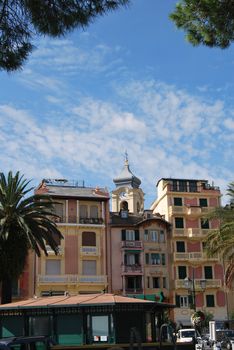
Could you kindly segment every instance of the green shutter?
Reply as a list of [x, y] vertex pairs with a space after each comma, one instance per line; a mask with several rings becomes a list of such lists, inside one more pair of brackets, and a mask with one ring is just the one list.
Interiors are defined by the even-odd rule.
[[149, 264], [149, 253], [146, 253], [145, 256], [145, 263], [148, 264]]
[[135, 230], [135, 240], [139, 240], [139, 230]]
[[176, 296], [176, 301], [175, 299], [176, 303], [176, 306], [179, 307], [180, 307], [180, 295], [176, 295], [175, 298]]

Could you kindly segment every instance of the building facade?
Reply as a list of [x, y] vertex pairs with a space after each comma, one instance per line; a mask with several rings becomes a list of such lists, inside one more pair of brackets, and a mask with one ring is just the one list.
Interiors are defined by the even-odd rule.
[[204, 240], [210, 230], [218, 228], [219, 224], [217, 220], [210, 220], [206, 219], [206, 214], [213, 208], [220, 206], [220, 198], [221, 196], [219, 188], [209, 184], [207, 180], [194, 180], [163, 178], [157, 182], [158, 196], [151, 208], [154, 213], [159, 212], [172, 224], [171, 248], [171, 272], [173, 283], [170, 301], [176, 304], [174, 315], [175, 321], [184, 325], [189, 325], [192, 311], [197, 309], [212, 313], [215, 320], [223, 320], [227, 319], [227, 297], [224, 285], [224, 270], [223, 265], [218, 256], [209, 259], [205, 252]]
[[59, 244], [59, 254], [57, 255], [48, 247], [48, 256], [43, 255], [36, 259], [36, 271], [35, 294], [39, 296], [53, 295], [57, 295], [66, 293], [70, 294], [87, 293], [97, 293], [106, 289], [108, 284], [107, 277], [106, 239], [107, 233], [107, 225], [109, 218], [109, 194], [105, 189], [91, 188], [64, 180], [52, 180], [43, 180], [36, 190], [37, 193], [48, 195], [56, 202], [54, 210], [54, 218], [64, 238]]
[[125, 160], [125, 165], [119, 176], [113, 180], [116, 187], [112, 192], [112, 208], [110, 225], [109, 244], [109, 250], [110, 258], [109, 260], [111, 276], [111, 291], [115, 293], [146, 299], [164, 301], [169, 295], [169, 290], [170, 278], [168, 272], [168, 241], [170, 230], [170, 224], [162, 218], [159, 214], [155, 215], [149, 210], [144, 210], [144, 193], [140, 187], [141, 181], [131, 171], [127, 160]]

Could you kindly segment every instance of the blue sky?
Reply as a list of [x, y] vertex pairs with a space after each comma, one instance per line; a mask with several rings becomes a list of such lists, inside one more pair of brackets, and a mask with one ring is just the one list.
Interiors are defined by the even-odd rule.
[[35, 42], [35, 50], [21, 71], [9, 74], [0, 71], [0, 137], [2, 149], [0, 157], [1, 171], [18, 170], [36, 185], [44, 178], [62, 178], [84, 180], [87, 186], [105, 186], [111, 191], [114, 187], [112, 179], [118, 175], [123, 167], [125, 150], [127, 150], [131, 169], [142, 181], [142, 186], [148, 208], [156, 196], [156, 182], [163, 177], [195, 178], [213, 181], [224, 192], [229, 182], [233, 181], [234, 101], [233, 97], [234, 85], [234, 45], [226, 50], [193, 47], [185, 41], [183, 31], [178, 31], [168, 17], [175, 5], [176, 1], [140, 0], [132, 0], [132, 5], [99, 18], [84, 31], [75, 31], [60, 39], [39, 38]]

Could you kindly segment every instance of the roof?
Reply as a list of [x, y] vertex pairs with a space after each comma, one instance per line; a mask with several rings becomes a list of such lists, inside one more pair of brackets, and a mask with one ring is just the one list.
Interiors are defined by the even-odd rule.
[[49, 307], [80, 306], [111, 305], [131, 303], [132, 304], [148, 304], [150, 303], [163, 305], [161, 303], [151, 302], [153, 301], [144, 300], [112, 294], [106, 293], [102, 293], [100, 294], [82, 294], [71, 296], [56, 296], [44, 297], [32, 298], [27, 300], [14, 302], [13, 303], [0, 305], [0, 312], [5, 310], [14, 309], [18, 309]]
[[127, 158], [125, 161], [125, 164], [121, 172], [113, 181], [116, 185], [117, 187], [126, 186], [130, 186], [133, 188], [139, 188], [140, 184], [141, 184], [141, 180], [134, 175], [131, 171], [128, 162]]
[[110, 224], [112, 227], [117, 226], [139, 226], [147, 222], [158, 221], [162, 222], [169, 227], [172, 225], [162, 217], [154, 215], [152, 217], [148, 218], [143, 215], [133, 215], [130, 213], [129, 212], [128, 217], [124, 218], [118, 213], [111, 213], [111, 220]]
[[41, 193], [46, 195], [50, 195], [52, 197], [74, 197], [94, 199], [98, 199], [109, 200], [109, 195], [107, 189], [103, 188], [95, 187], [97, 188], [91, 187], [79, 186], [78, 183], [69, 181], [64, 179], [53, 180], [49, 179], [44, 179], [41, 183], [36, 190], [36, 193]]
[[41, 297], [37, 298], [33, 298], [25, 300], [14, 302], [13, 303], [0, 305], [0, 311], [4, 309], [15, 308], [19, 309], [20, 308], [45, 307], [68, 306], [75, 305], [73, 306], [80, 305], [78, 306], [85, 305], [116, 304], [121, 303], [147, 303], [151, 302], [147, 300], [142, 300], [134, 298], [131, 298], [119, 295], [112, 294], [106, 293], [100, 294], [83, 294], [63, 296]]

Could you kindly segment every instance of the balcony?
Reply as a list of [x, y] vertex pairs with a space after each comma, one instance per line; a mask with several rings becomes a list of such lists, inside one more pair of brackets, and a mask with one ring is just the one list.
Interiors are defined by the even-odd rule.
[[178, 206], [170, 205], [169, 208], [169, 214], [170, 216], [176, 214], [186, 214], [186, 207], [182, 206]]
[[205, 237], [206, 234], [204, 234], [203, 230], [199, 228], [188, 228], [187, 230], [188, 236], [189, 238], [196, 239], [203, 239], [201, 238]]
[[102, 225], [104, 222], [103, 218], [79, 218], [75, 216], [61, 216], [57, 217], [52, 217], [53, 221], [57, 223], [58, 224], [65, 224], [63, 223], [74, 224], [95, 225]]
[[142, 266], [138, 264], [133, 264], [135, 265], [123, 265], [122, 268], [122, 273], [129, 274], [127, 273], [134, 274], [142, 274], [143, 272]]
[[77, 285], [83, 283], [91, 283], [100, 284], [107, 283], [107, 276], [101, 275], [38, 275], [38, 279], [37, 280], [38, 284], [47, 284], [51, 283], [60, 284], [70, 284]]
[[173, 231], [173, 236], [176, 237], [186, 237], [187, 233], [187, 230], [183, 228], [174, 228]]
[[186, 207], [186, 214], [192, 216], [200, 216], [202, 213], [201, 207], [199, 206], [190, 206]]
[[124, 248], [133, 248], [142, 249], [143, 247], [142, 241], [134, 241], [126, 240], [121, 242], [121, 247]]
[[[46, 245], [46, 250], [48, 255], [55, 255], [55, 253], [53, 249], [48, 245]], [[64, 249], [60, 246], [58, 246], [58, 255], [63, 255], [64, 253]]]
[[[222, 281], [219, 279], [206, 279], [206, 289], [215, 288], [220, 288], [222, 285]], [[176, 279], [175, 282], [175, 289], [188, 289], [185, 287], [185, 283], [183, 279]], [[201, 286], [201, 281], [205, 280], [203, 279], [196, 279], [194, 280], [195, 286], [195, 290], [198, 291], [202, 291]]]
[[99, 256], [100, 254], [98, 247], [94, 246], [83, 246], [80, 248], [80, 252], [82, 256]]
[[207, 254], [203, 252], [177, 252], [175, 253], [174, 254], [174, 261], [189, 261], [193, 263], [199, 263], [202, 261], [215, 261], [219, 260], [218, 257], [218, 256], [211, 257], [207, 257]]

